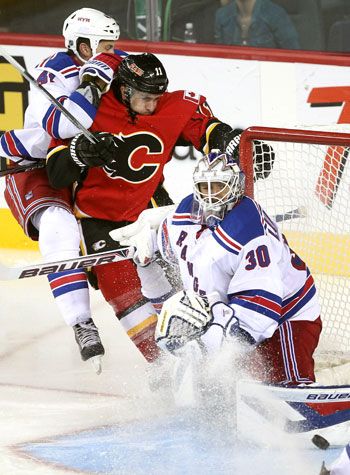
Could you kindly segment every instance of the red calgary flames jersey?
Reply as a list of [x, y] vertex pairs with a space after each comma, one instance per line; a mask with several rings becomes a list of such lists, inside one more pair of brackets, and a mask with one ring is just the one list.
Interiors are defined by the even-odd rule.
[[164, 165], [171, 159], [173, 150], [179, 138], [191, 142], [197, 150], [204, 144], [208, 122], [212, 121], [213, 117], [204, 97], [188, 91], [177, 91], [163, 94], [159, 102], [155, 113], [150, 116], [136, 115], [134, 122], [130, 117], [127, 108], [118, 102], [111, 91], [104, 95], [91, 130], [115, 133], [118, 147], [117, 170], [106, 167], [90, 168], [84, 181], [77, 191], [75, 200], [77, 210], [80, 215], [115, 221], [135, 221], [139, 215], [148, 205], [158, 185], [162, 182]]

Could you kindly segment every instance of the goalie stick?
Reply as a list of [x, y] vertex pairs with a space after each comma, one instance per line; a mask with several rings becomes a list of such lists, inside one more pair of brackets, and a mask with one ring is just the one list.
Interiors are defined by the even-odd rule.
[[91, 132], [84, 127], [57, 99], [31, 76], [29, 72], [25, 69], [10, 55], [6, 52], [2, 46], [0, 46], [0, 54], [13, 66], [18, 70], [27, 81], [44, 94], [51, 103], [77, 128], [78, 128], [91, 143], [98, 143], [98, 141]]
[[52, 273], [61, 272], [68, 270], [73, 270], [79, 268], [85, 268], [117, 262], [132, 258], [135, 251], [135, 247], [126, 247], [100, 253], [90, 254], [76, 258], [58, 261], [46, 262], [32, 264], [25, 266], [8, 267], [1, 263], [0, 264], [0, 280], [13, 280], [48, 275]]

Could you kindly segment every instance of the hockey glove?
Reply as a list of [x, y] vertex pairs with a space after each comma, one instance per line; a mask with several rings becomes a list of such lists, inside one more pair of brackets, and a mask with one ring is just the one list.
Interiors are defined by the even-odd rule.
[[[272, 146], [264, 142], [256, 140], [254, 143], [254, 157], [253, 161], [254, 173], [254, 181], [261, 179], [266, 179], [270, 174], [272, 170], [275, 158], [275, 154]], [[239, 147], [242, 129], [234, 129], [224, 134], [223, 139], [225, 146], [224, 150], [236, 159], [239, 160]]]
[[120, 238], [118, 240], [121, 246], [134, 246], [136, 250], [133, 257], [135, 263], [143, 267], [148, 265], [154, 260], [157, 247], [157, 231], [151, 228], [150, 224], [147, 222], [140, 222], [136, 221], [136, 222], [112, 232], [120, 231]]
[[101, 93], [106, 93], [110, 88], [111, 82], [113, 81], [115, 73], [121, 61], [121, 58], [113, 53], [99, 53], [93, 57], [82, 66], [79, 73], [79, 78], [82, 83], [86, 82], [93, 83], [99, 87]]
[[70, 155], [75, 164], [82, 168], [87, 167], [94, 167], [107, 166], [114, 169], [116, 168], [117, 148], [113, 135], [105, 132], [96, 132], [92, 134], [98, 139], [97, 143], [90, 142], [89, 139], [82, 134], [75, 136], [72, 140], [70, 146]]
[[239, 326], [238, 319], [235, 317], [235, 313], [232, 307], [222, 302], [217, 302], [212, 305], [210, 310], [213, 318], [210, 326], [216, 325], [222, 328], [224, 336], [226, 336], [228, 331], [236, 326]]
[[251, 336], [249, 332], [243, 329], [240, 325], [239, 321], [235, 315], [234, 309], [228, 305], [222, 302], [217, 302], [211, 306], [211, 312], [213, 319], [210, 325], [216, 325], [222, 328], [224, 337], [233, 339], [237, 338], [242, 342], [252, 345], [256, 343], [255, 339]]
[[239, 321], [235, 316], [234, 309], [228, 305], [222, 302], [217, 302], [212, 305], [210, 310], [212, 318], [207, 328], [206, 332], [202, 335], [201, 340], [204, 346], [209, 353], [220, 349], [224, 339], [235, 339], [242, 343], [248, 343], [250, 346], [256, 343], [253, 337], [245, 330], [240, 327]]
[[110, 232], [110, 236], [122, 246], [134, 246], [136, 249], [133, 259], [136, 264], [142, 266], [147, 266], [154, 259], [156, 251], [158, 250], [157, 241], [157, 231], [161, 223], [168, 213], [174, 210], [175, 205], [169, 205], [169, 206], [147, 209], [140, 214], [136, 222], [114, 230]]
[[229, 154], [234, 158], [238, 160], [239, 160], [239, 146], [241, 135], [243, 131], [242, 129], [234, 129], [224, 135], [224, 151]]
[[254, 143], [254, 181], [257, 181], [259, 179], [266, 179], [270, 174], [273, 168], [275, 158], [275, 154], [272, 146], [264, 142], [255, 140]]
[[196, 294], [192, 291], [181, 291], [176, 294], [165, 301], [158, 319], [155, 334], [156, 341], [159, 347], [169, 352], [173, 352], [182, 347], [190, 341], [199, 338], [205, 331], [211, 319], [208, 305], [206, 300]]
[[98, 86], [98, 85], [93, 82], [85, 81], [83, 81], [79, 86], [76, 91], [77, 92], [81, 94], [85, 99], [97, 109], [100, 103], [101, 98], [102, 94], [101, 90]]

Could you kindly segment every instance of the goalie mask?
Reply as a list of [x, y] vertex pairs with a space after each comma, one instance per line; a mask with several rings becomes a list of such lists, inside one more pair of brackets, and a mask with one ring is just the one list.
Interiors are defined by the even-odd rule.
[[65, 21], [63, 27], [63, 35], [65, 39], [65, 47], [72, 50], [79, 59], [84, 62], [83, 58], [79, 55], [77, 42], [79, 38], [85, 38], [89, 40], [93, 56], [95, 55], [100, 41], [117, 41], [120, 35], [120, 31], [118, 23], [111, 17], [98, 10], [90, 8], [82, 8], [72, 13]]
[[245, 176], [239, 167], [237, 160], [233, 159], [231, 155], [224, 153], [219, 150], [212, 150], [210, 153], [202, 157], [198, 162], [193, 174], [194, 198], [192, 213], [192, 219], [210, 227], [216, 227], [225, 216], [243, 197], [245, 188]]

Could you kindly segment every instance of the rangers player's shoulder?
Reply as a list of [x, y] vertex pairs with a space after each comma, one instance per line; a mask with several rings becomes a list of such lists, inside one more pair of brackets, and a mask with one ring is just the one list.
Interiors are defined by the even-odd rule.
[[37, 69], [50, 71], [60, 73], [67, 77], [71, 77], [74, 75], [78, 76], [80, 67], [74, 62], [73, 57], [65, 52], [59, 52], [42, 61], [37, 67]]
[[179, 204], [176, 208], [174, 212], [171, 220], [171, 224], [176, 225], [190, 225], [195, 224], [192, 218], [193, 195], [193, 193], [184, 198]]
[[252, 240], [265, 234], [261, 220], [261, 216], [259, 210], [255, 201], [248, 197], [244, 197], [225, 217], [214, 233], [214, 237], [220, 240], [231, 240], [241, 246], [245, 245]]

